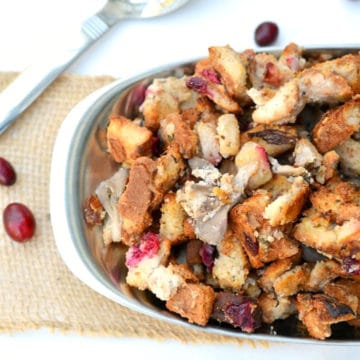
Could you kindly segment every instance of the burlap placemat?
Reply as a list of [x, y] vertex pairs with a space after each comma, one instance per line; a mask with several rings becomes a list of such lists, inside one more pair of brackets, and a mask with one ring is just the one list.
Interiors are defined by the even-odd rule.
[[[57, 251], [52, 232], [49, 209], [49, 178], [52, 150], [58, 128], [69, 111], [83, 98], [96, 89], [112, 81], [112, 77], [87, 77], [76, 75], [63, 75], [50, 86], [45, 92], [0, 138], [0, 156], [9, 160], [16, 169], [18, 177], [16, 184], [10, 187], [0, 186], [0, 209], [1, 213], [8, 203], [18, 201], [28, 205], [32, 210], [36, 218], [37, 224], [36, 236], [29, 242], [21, 244], [13, 241], [7, 236], [1, 222], [0, 232], [0, 332], [13, 332], [44, 327], [55, 330], [85, 334], [153, 338], [162, 340], [169, 339], [185, 342], [232, 342], [240, 344], [242, 341], [231, 337], [212, 335], [199, 331], [186, 329], [160, 321], [127, 309], [101, 296], [85, 285], [70, 273]], [[14, 73], [0, 73], [0, 91], [17, 75]]]

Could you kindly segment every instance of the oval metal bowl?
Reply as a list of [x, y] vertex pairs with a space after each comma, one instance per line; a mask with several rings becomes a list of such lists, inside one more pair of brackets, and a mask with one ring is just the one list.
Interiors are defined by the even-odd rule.
[[[210, 322], [205, 328], [190, 324], [185, 320], [167, 311], [160, 302], [147, 292], [139, 291], [128, 286], [125, 281], [126, 269], [124, 262], [124, 248], [118, 245], [106, 247], [102, 246], [101, 229], [95, 227], [91, 229], [85, 224], [83, 217], [83, 202], [95, 189], [98, 183], [113, 174], [117, 167], [105, 150], [105, 131], [109, 115], [113, 110], [131, 118], [136, 112], [136, 99], [134, 95], [139, 87], [148, 85], [154, 78], [182, 74], [192, 70], [195, 60], [166, 66], [147, 73], [124, 80], [118, 80], [88, 96], [71, 111], [64, 121], [59, 131], [53, 152], [50, 187], [50, 200], [51, 218], [56, 244], [65, 263], [77, 277], [100, 294], [122, 305], [158, 319], [171, 322], [182, 326], [212, 333], [256, 340], [260, 340], [326, 344], [360, 345], [360, 332], [344, 324], [333, 328], [333, 336], [329, 339], [321, 342], [308, 337], [295, 318], [278, 321], [271, 326], [265, 326], [253, 334], [247, 334], [227, 326], [223, 326]], [[350, 52], [359, 52], [359, 46], [326, 48], [307, 48], [306, 54], [314, 55], [326, 52], [338, 55]], [[266, 50], [275, 53], [280, 53], [278, 49]]]

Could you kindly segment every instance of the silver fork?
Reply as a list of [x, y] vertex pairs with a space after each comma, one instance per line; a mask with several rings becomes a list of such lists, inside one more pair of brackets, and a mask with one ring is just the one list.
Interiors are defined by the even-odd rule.
[[51, 54], [51, 58], [47, 58], [45, 63], [32, 65], [18, 76], [0, 95], [0, 134], [4, 132], [17, 117], [69, 66], [88, 48], [122, 18], [142, 18], [158, 16], [172, 11], [185, 4], [189, 0], [108, 0], [104, 7], [96, 14], [91, 17], [84, 22], [81, 27], [81, 38], [76, 40], [74, 44], [63, 50], [59, 53]]

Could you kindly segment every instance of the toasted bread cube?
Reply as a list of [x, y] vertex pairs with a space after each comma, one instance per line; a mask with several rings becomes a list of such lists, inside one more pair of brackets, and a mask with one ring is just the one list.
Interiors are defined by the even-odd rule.
[[217, 247], [219, 255], [215, 260], [212, 273], [221, 288], [226, 289], [240, 290], [244, 284], [249, 273], [249, 266], [247, 258], [241, 244], [231, 231], [228, 231], [223, 239]]
[[336, 152], [340, 158], [340, 163], [341, 169], [343, 173], [349, 176], [360, 176], [360, 161], [359, 157], [360, 149], [360, 142], [349, 138], [338, 145], [335, 149]]
[[278, 298], [274, 293], [263, 293], [259, 296], [258, 303], [262, 312], [262, 321], [268, 324], [270, 324], [276, 320], [281, 319], [285, 319], [296, 312], [296, 308], [294, 302], [291, 297], [282, 297]]
[[267, 89], [267, 88], [259, 90], [254, 88], [248, 89], [248, 95], [250, 96], [257, 106], [252, 115], [253, 121], [258, 124], [275, 124], [280, 125], [295, 122], [298, 114], [303, 108], [305, 104], [299, 86], [299, 82], [297, 78], [294, 78], [285, 83], [274, 92]]
[[341, 272], [341, 266], [337, 261], [333, 260], [325, 260], [321, 261], [317, 261], [313, 266], [306, 282], [303, 287], [304, 290], [309, 291], [315, 292], [323, 290], [323, 289], [329, 282], [338, 277]]
[[124, 191], [119, 200], [118, 207], [119, 212], [122, 217], [122, 240], [125, 244], [130, 245], [136, 243], [140, 235], [151, 225], [152, 221], [150, 210], [152, 199], [151, 183], [152, 177], [156, 167], [156, 163], [151, 159], [146, 157], [142, 157], [135, 160], [130, 170], [128, 182]]
[[294, 295], [304, 288], [304, 286], [307, 282], [309, 278], [311, 270], [311, 266], [307, 263], [302, 264], [304, 265], [298, 265], [280, 275], [274, 282], [273, 286], [275, 292], [278, 297], [285, 297]]
[[208, 122], [200, 121], [196, 123], [194, 128], [197, 134], [199, 141], [199, 146], [201, 157], [213, 164], [216, 165], [222, 160], [222, 156], [220, 152], [220, 141], [219, 137], [217, 133], [216, 124], [213, 122]]
[[195, 283], [199, 282], [199, 280], [190, 267], [186, 264], [185, 263], [179, 264], [172, 262], [168, 265], [168, 268], [176, 274], [178, 274], [181, 278], [187, 282]]
[[301, 259], [301, 253], [299, 250], [299, 253], [291, 257], [275, 261], [268, 265], [263, 272], [257, 281], [259, 286], [266, 292], [270, 292], [273, 291], [273, 287], [274, 283], [280, 276], [291, 268], [299, 263]]
[[314, 145], [310, 141], [309, 139], [305, 138], [300, 138], [296, 143], [293, 155], [294, 155], [294, 166], [308, 168], [312, 169], [313, 168], [320, 168], [323, 158]]
[[154, 196], [152, 202], [152, 208], [156, 210], [163, 200], [165, 194], [175, 185], [182, 173], [185, 167], [185, 164], [182, 157], [176, 144], [172, 144], [174, 145], [169, 146], [166, 152], [159, 157], [156, 161], [156, 170], [153, 177], [152, 182], [152, 189]]
[[[161, 240], [158, 252], [150, 256], [144, 256], [141, 261], [132, 266], [130, 261], [128, 261], [129, 270], [126, 277], [126, 281], [129, 285], [137, 288], [141, 290], [149, 290], [153, 293], [160, 299], [165, 301], [175, 294], [178, 289], [185, 281], [182, 277], [178, 270], [169, 266], [166, 266], [169, 258], [171, 246], [171, 241]], [[127, 254], [127, 260], [132, 256], [131, 252], [134, 252], [133, 248], [130, 247]], [[138, 252], [135, 250], [135, 254]]]
[[114, 116], [110, 116], [110, 121], [107, 130], [107, 142], [109, 151], [115, 161], [120, 163], [125, 162], [131, 163], [136, 159], [142, 156], [147, 156], [152, 154], [152, 141], [153, 135], [151, 131], [145, 127], [137, 125], [131, 120], [123, 116], [112, 115]]
[[331, 325], [339, 322], [351, 320], [355, 318], [355, 314], [348, 305], [337, 301], [333, 298], [324, 294], [319, 294], [301, 293], [296, 296], [295, 304], [299, 314], [299, 319], [303, 322], [311, 336], [317, 339], [324, 339], [331, 336]]
[[210, 58], [204, 58], [196, 63], [194, 76], [189, 78], [187, 82], [188, 86], [198, 92], [199, 94], [204, 95], [220, 108], [223, 112], [240, 113], [242, 112], [242, 108], [235, 98], [230, 94], [223, 82], [219, 73], [215, 70]]
[[[321, 187], [310, 195], [310, 199], [313, 206], [318, 212], [331, 214], [339, 225], [345, 221], [354, 218], [360, 219], [360, 204], [356, 203], [356, 198], [360, 198], [360, 189], [358, 189], [352, 184], [343, 182], [344, 184], [339, 183], [337, 186], [331, 188], [323, 186]], [[344, 193], [343, 189], [348, 193]]]
[[186, 214], [183, 208], [176, 200], [176, 193], [169, 193], [165, 195], [163, 203], [161, 207], [160, 230], [160, 234], [162, 238], [169, 239], [173, 244], [177, 244], [181, 242], [186, 239], [184, 235], [184, 223], [186, 216]]
[[272, 177], [271, 167], [270, 166], [265, 149], [261, 146], [254, 142], [250, 141], [243, 145], [238, 153], [235, 158], [235, 163], [238, 168], [249, 165], [250, 164], [254, 164], [256, 168], [253, 175], [249, 178], [248, 187], [250, 189], [255, 189], [263, 185], [269, 181]]
[[332, 150], [327, 152], [326, 152], [323, 157], [322, 164], [316, 174], [316, 181], [322, 184], [326, 183], [329, 180], [334, 177], [338, 174], [337, 169], [340, 161], [340, 157], [337, 153], [336, 151]]
[[264, 211], [264, 217], [269, 220], [270, 225], [275, 226], [284, 225], [293, 221], [299, 216], [306, 201], [309, 190], [309, 184], [302, 178], [304, 177], [299, 176], [294, 179], [289, 190], [283, 194], [279, 196], [269, 204], [266, 207]]
[[240, 146], [240, 131], [238, 121], [234, 114], [224, 114], [219, 117], [217, 123], [217, 132], [219, 139], [220, 154], [221, 154], [223, 158], [228, 158], [229, 156], [233, 156], [237, 154], [239, 150]]
[[294, 235], [295, 239], [308, 246], [315, 248], [320, 252], [329, 256], [333, 256], [337, 258], [350, 257], [354, 249], [360, 248], [360, 220], [352, 218], [352, 219], [345, 221], [340, 225], [334, 224], [328, 216], [320, 213], [313, 209], [308, 212], [308, 216], [302, 218], [299, 223], [295, 226]]
[[230, 212], [230, 225], [236, 236], [240, 241], [249, 259], [251, 266], [255, 268], [261, 268], [265, 263], [280, 259], [286, 258], [294, 255], [298, 253], [299, 249], [298, 245], [286, 236], [284, 232], [287, 229], [283, 227], [272, 227], [269, 223], [263, 216], [264, 210], [271, 200], [271, 194], [263, 190], [257, 190], [252, 197], [247, 198], [243, 203], [235, 205]]
[[316, 69], [321, 69], [330, 72], [335, 73], [343, 77], [352, 89], [354, 94], [360, 93], [360, 54], [349, 54], [327, 61], [318, 63], [313, 66]]
[[336, 300], [349, 306], [355, 314], [360, 315], [360, 282], [349, 279], [341, 279], [335, 282], [329, 283], [324, 287], [324, 293], [336, 299]]
[[195, 265], [202, 264], [202, 259], [200, 255], [200, 250], [204, 244], [201, 240], [197, 239], [193, 239], [189, 241], [188, 241], [186, 245], [186, 261], [188, 265]]
[[239, 54], [229, 46], [209, 47], [209, 58], [212, 65], [217, 72], [220, 73], [222, 82], [223, 82], [230, 95], [236, 98], [244, 100], [247, 98], [246, 93], [246, 85], [247, 81], [246, 64], [245, 58]]
[[186, 77], [178, 78], [171, 76], [171, 77], [154, 79], [153, 83], [147, 88], [145, 95], [145, 99], [141, 107], [144, 116], [145, 126], [154, 131], [158, 129], [160, 125], [160, 121], [172, 113], [180, 113], [183, 108], [193, 107], [196, 101], [197, 94], [186, 86]]
[[173, 113], [164, 118], [160, 121], [160, 125], [159, 134], [166, 147], [170, 146], [172, 144], [176, 144], [179, 148], [181, 155], [186, 159], [192, 158], [198, 151], [198, 137], [196, 133], [182, 118], [180, 114]]
[[332, 109], [325, 113], [321, 120], [317, 123], [312, 132], [313, 140], [316, 146], [321, 153], [324, 153], [333, 149], [347, 139], [356, 131], [360, 128], [360, 100], [352, 100], [336, 108]]
[[194, 323], [203, 326], [207, 324], [211, 314], [215, 297], [215, 293], [212, 287], [199, 283], [184, 283], [171, 298], [166, 301], [166, 308], [171, 311], [176, 313], [183, 317], [187, 318], [190, 323]]

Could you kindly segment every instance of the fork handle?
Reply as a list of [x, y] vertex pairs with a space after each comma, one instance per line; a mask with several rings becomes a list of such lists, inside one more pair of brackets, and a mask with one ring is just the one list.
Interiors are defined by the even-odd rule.
[[47, 57], [45, 62], [32, 65], [24, 71], [4, 90], [0, 94], [0, 134], [2, 134], [12, 123], [42, 92], [68, 67], [75, 61], [77, 57], [87, 49], [91, 44], [95, 42], [99, 36], [93, 38], [82, 33], [80, 37], [76, 34], [77, 36], [70, 40], [75, 40], [75, 43], [68, 48], [60, 51], [60, 53], [52, 54], [50, 59]]

